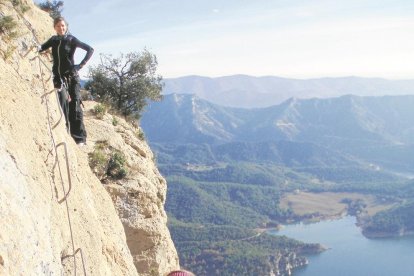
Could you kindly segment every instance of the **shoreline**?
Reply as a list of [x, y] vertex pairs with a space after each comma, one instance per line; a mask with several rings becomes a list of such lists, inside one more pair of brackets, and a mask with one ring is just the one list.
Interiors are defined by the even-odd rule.
[[332, 220], [337, 220], [347, 216], [352, 216], [356, 218], [356, 225], [360, 230], [363, 236], [370, 239], [381, 238], [394, 238], [414, 235], [414, 230], [407, 231], [404, 229], [398, 229], [397, 231], [389, 232], [374, 229], [370, 229], [370, 222], [373, 216], [379, 212], [392, 208], [399, 204], [402, 199], [397, 199], [393, 201], [385, 201], [384, 198], [365, 194], [341, 192], [337, 193], [333, 192], [322, 192], [322, 193], [302, 191], [295, 191], [297, 192], [284, 194], [281, 198], [280, 207], [291, 211], [290, 216], [282, 221], [276, 228], [283, 228], [283, 225], [298, 224], [298, 223], [309, 224]]
[[365, 237], [369, 239], [385, 239], [398, 238], [402, 238], [407, 237], [414, 236], [414, 231], [401, 231], [398, 233], [380, 232], [379, 230], [378, 232], [372, 231], [366, 231], [363, 229], [362, 233], [364, 236]]
[[[414, 236], [414, 231], [400, 231], [396, 233], [376, 231], [366, 231], [367, 219], [366, 215], [359, 215], [351, 214], [347, 212], [342, 212], [342, 213], [334, 215], [314, 217], [312, 218], [298, 219], [294, 219], [286, 221], [285, 223], [281, 223], [276, 226], [260, 228], [255, 229], [261, 233], [272, 231], [279, 231], [288, 225], [301, 224], [310, 224], [317, 223], [325, 221], [329, 221], [342, 219], [347, 216], [351, 216], [356, 218], [356, 222], [355, 225], [360, 229], [361, 233], [365, 238], [370, 239], [379, 239], [396, 238], [400, 238], [410, 236]], [[328, 247], [324, 249], [329, 249]]]

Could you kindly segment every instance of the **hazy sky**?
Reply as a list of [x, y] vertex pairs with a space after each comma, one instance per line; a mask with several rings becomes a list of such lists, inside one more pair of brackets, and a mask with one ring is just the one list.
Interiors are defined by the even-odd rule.
[[167, 78], [188, 75], [219, 76], [237, 74], [247, 74], [255, 76], [270, 75], [297, 78], [305, 78], [343, 76], [383, 77], [393, 79], [414, 78], [414, 0], [247, 0], [87, 0], [65, 0], [63, 14], [69, 23], [70, 31], [81, 40], [93, 46], [96, 51], [90, 64], [96, 64], [99, 60], [99, 53], [111, 53], [116, 55], [121, 52], [140, 51], [145, 47], [157, 56], [159, 64], [159, 73]]

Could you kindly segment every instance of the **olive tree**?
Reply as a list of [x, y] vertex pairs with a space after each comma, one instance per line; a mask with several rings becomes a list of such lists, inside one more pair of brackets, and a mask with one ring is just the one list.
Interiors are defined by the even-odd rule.
[[89, 75], [90, 79], [84, 87], [90, 91], [91, 95], [100, 101], [107, 104], [112, 108], [116, 110], [126, 117], [131, 116], [138, 118], [149, 100], [157, 101], [162, 99], [161, 90], [162, 92], [162, 77], [156, 74], [157, 64], [156, 56], [144, 49], [142, 52], [133, 52], [126, 54], [120, 54], [120, 56], [115, 58], [110, 55], [101, 54], [100, 59], [100, 64], [90, 69]]

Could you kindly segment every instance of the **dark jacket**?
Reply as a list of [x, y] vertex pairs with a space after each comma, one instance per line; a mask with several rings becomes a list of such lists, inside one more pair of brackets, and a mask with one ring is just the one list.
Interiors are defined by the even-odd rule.
[[56, 79], [61, 79], [74, 71], [74, 55], [76, 48], [81, 48], [87, 52], [85, 56], [81, 62], [80, 61], [80, 66], [84, 66], [93, 54], [94, 49], [88, 45], [78, 40], [77, 38], [70, 34], [67, 34], [63, 36], [57, 35], [53, 36], [46, 42], [41, 46], [40, 52], [44, 51], [52, 47], [53, 65], [52, 71]]

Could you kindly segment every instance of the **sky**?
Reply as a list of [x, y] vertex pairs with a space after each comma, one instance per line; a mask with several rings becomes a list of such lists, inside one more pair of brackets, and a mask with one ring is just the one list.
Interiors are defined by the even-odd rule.
[[[274, 76], [304, 79], [326, 77], [356, 76], [365, 77], [377, 77], [391, 79], [414, 79], [414, 0], [229, 0], [65, 0], [62, 14], [68, 22], [70, 32], [82, 41], [90, 45], [96, 50], [89, 64], [98, 65], [101, 53], [117, 55], [134, 51], [141, 51], [145, 48], [157, 56], [158, 62], [158, 73], [166, 79], [188, 75], [197, 75], [213, 77], [241, 74], [256, 76]], [[77, 54], [77, 59], [81, 59], [83, 54], [81, 49]]]

